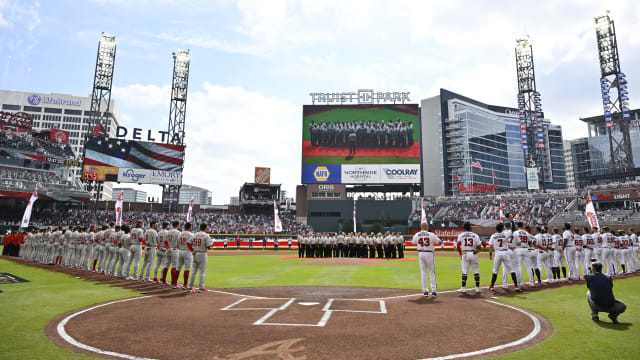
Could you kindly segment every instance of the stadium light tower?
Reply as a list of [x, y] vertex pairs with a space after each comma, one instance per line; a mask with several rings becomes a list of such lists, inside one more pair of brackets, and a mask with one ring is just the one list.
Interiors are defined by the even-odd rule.
[[535, 189], [537, 187], [543, 190], [545, 181], [551, 181], [550, 171], [546, 175], [544, 169], [550, 170], [550, 157], [547, 159], [548, 152], [545, 140], [546, 131], [543, 120], [540, 94], [536, 88], [535, 74], [532, 47], [527, 36], [517, 39], [515, 48], [518, 90], [518, 100], [521, 140], [521, 145], [523, 152], [525, 163], [525, 167], [537, 169], [535, 174], [539, 174], [539, 183], [535, 185], [529, 183], [527, 187]]
[[170, 142], [174, 140], [174, 134], [179, 134], [179, 145], [184, 145], [185, 126], [186, 108], [190, 61], [189, 50], [178, 49], [177, 53], [173, 53], [174, 63], [170, 110], [168, 131]]
[[[109, 113], [116, 51], [116, 47], [115, 36], [109, 35], [103, 32], [99, 43], [94, 78], [91, 104], [90, 111], [90, 125], [88, 129], [89, 132], [102, 123], [105, 135], [108, 133], [107, 129], [109, 122]], [[105, 104], [105, 109], [101, 106]]]
[[[109, 127], [110, 107], [111, 94], [113, 79], [116, 50], [115, 36], [106, 34], [103, 31], [99, 40], [94, 77], [91, 103], [89, 115], [89, 122], [85, 133], [83, 146], [86, 146], [87, 139], [94, 129], [101, 125], [102, 132], [97, 132], [107, 136]], [[96, 217], [97, 203], [100, 199], [103, 188], [103, 182], [85, 179], [87, 186], [85, 188], [95, 196], [93, 210], [94, 220]], [[103, 109], [103, 104], [106, 105]]]
[[601, 74], [600, 82], [604, 111], [604, 117], [609, 137], [610, 151], [610, 160], [609, 167], [610, 171], [623, 171], [634, 168], [634, 164], [629, 129], [631, 119], [626, 76], [621, 71], [614, 22], [610, 19], [608, 10], [604, 15], [595, 17], [595, 24]]
[[[185, 130], [186, 108], [190, 61], [189, 50], [178, 49], [178, 51], [172, 54], [174, 62], [170, 109], [168, 128], [168, 142], [177, 145], [184, 145]], [[167, 211], [171, 212], [172, 205], [178, 206], [179, 198], [179, 192], [182, 184], [176, 185], [163, 185], [163, 207], [167, 206]]]

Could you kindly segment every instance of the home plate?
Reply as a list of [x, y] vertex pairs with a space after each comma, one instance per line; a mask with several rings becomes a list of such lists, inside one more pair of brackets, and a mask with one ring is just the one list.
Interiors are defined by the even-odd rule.
[[298, 304], [305, 306], [309, 306], [318, 305], [320, 304], [317, 302], [299, 302]]

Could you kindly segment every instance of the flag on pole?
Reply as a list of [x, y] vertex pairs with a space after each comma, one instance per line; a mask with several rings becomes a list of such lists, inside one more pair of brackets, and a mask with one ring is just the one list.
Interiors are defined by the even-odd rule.
[[122, 225], [122, 212], [124, 196], [124, 192], [121, 192], [115, 204], [115, 208], [116, 220], [115, 222], [117, 227]]
[[471, 163], [471, 166], [472, 168], [476, 168], [482, 171], [483, 169], [483, 168], [479, 161], [476, 160]]
[[36, 186], [27, 204], [23, 217], [21, 225], [22, 228], [25, 228], [29, 226], [30, 219], [32, 211], [33, 205], [38, 198], [37, 189], [37, 183]]
[[189, 205], [187, 216], [187, 222], [191, 222], [192, 220], [192, 215], [193, 205], [194, 201], [193, 198], [192, 198]]
[[277, 233], [281, 232], [283, 231], [282, 224], [279, 218], [279, 212], [277, 204], [276, 206], [276, 202], [274, 199], [274, 232]]
[[354, 196], [353, 216], [353, 233], [356, 233], [356, 200]]
[[424, 207], [424, 199], [421, 199], [421, 223], [427, 223], [427, 218], [426, 213]]
[[600, 229], [598, 221], [596, 212], [593, 204], [591, 198], [590, 192], [588, 190], [587, 195], [587, 202], [585, 210], [585, 214], [589, 223], [591, 228], [596, 228]]
[[503, 221], [504, 219], [504, 206], [502, 200], [500, 202], [499, 213], [500, 221]]

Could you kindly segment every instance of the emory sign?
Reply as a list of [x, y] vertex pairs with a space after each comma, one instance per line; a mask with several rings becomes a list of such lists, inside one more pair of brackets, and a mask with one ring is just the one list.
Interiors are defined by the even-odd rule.
[[313, 92], [309, 94], [312, 99], [312, 104], [321, 103], [328, 104], [341, 103], [373, 104], [388, 103], [403, 103], [411, 101], [409, 97], [410, 92], [375, 92], [371, 89], [360, 89], [356, 92], [335, 92], [329, 93]]

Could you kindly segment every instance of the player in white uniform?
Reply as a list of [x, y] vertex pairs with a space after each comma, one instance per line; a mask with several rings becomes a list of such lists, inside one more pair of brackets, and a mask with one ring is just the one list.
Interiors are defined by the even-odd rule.
[[[517, 277], [518, 270], [516, 265], [517, 263], [517, 255], [515, 250], [518, 245], [517, 243], [517, 239], [513, 237], [512, 224], [510, 221], [504, 223], [504, 229], [503, 233], [505, 237], [505, 241], [507, 242], [507, 252], [510, 257], [511, 263], [511, 271], [516, 272]], [[510, 272], [503, 263], [502, 269], [503, 277], [503, 288], [508, 290], [508, 273]]]
[[459, 235], [456, 242], [457, 244], [458, 250], [462, 258], [461, 262], [462, 272], [462, 286], [459, 292], [466, 293], [466, 284], [469, 267], [472, 267], [474, 274], [474, 278], [476, 286], [475, 290], [476, 294], [481, 292], [479, 285], [480, 283], [479, 266], [478, 253], [479, 249], [482, 244], [478, 235], [472, 232], [471, 231], [471, 225], [468, 221], [463, 224], [465, 231]]
[[596, 261], [604, 266], [604, 263], [602, 259], [602, 240], [601, 235], [598, 228], [594, 227], [593, 229], [592, 227], [592, 234], [591, 234], [594, 240], [594, 249], [592, 257], [596, 259]]
[[556, 275], [556, 279], [561, 279], [560, 270], [562, 267], [563, 278], [566, 278], [566, 268], [565, 264], [566, 260], [565, 255], [565, 246], [566, 244], [558, 228], [553, 228], [552, 242], [553, 244], [553, 264]]
[[626, 247], [623, 252], [625, 257], [625, 261], [627, 268], [627, 272], [634, 272], [637, 270], [636, 265], [637, 255], [634, 261], [634, 255], [635, 253], [633, 247], [633, 241], [630, 235], [634, 235], [632, 229], [628, 229], [630, 230], [625, 235], [625, 243]]
[[[536, 230], [536, 234], [532, 234], [532, 238], [529, 243], [527, 256], [527, 260], [531, 267], [533, 268], [534, 274], [537, 279], [537, 283], [532, 283], [531, 286], [537, 286], [541, 285], [541, 270], [538, 266], [538, 260], [537, 262], [538, 252], [538, 239], [535, 235], [540, 235], [541, 228]], [[525, 229], [531, 234], [532, 230], [529, 226]]]
[[[142, 221], [137, 221], [134, 229], [132, 229], [130, 234], [131, 242], [129, 249], [131, 257], [127, 266], [127, 277], [133, 280], [139, 280], [138, 274], [141, 256], [142, 256], [142, 244], [144, 240], [144, 231], [142, 227], [143, 225]], [[130, 269], [133, 262], [133, 275], [129, 276]]]
[[580, 228], [575, 228], [574, 231], [575, 256], [575, 266], [574, 264], [576, 270], [577, 280], [581, 279], [580, 278], [580, 269], [582, 266], [582, 273], [583, 275], [587, 274], [587, 269], [584, 267], [585, 261], [584, 245], [585, 241], [580, 233]]
[[[192, 248], [193, 240], [193, 234], [191, 231], [191, 223], [186, 223], [184, 227], [184, 231], [180, 233], [178, 245], [179, 251], [179, 258], [178, 263], [176, 269], [177, 278], [179, 278], [179, 274], [184, 265], [183, 281], [184, 280], [182, 288], [187, 289], [189, 288], [187, 287], [191, 268], [193, 260], [193, 246]], [[173, 285], [177, 288], [177, 283]]]
[[518, 222], [517, 225], [518, 229], [511, 235], [516, 238], [519, 245], [516, 249], [518, 261], [516, 273], [519, 274], [518, 279], [519, 283], [523, 285], [524, 278], [522, 271], [523, 263], [531, 286], [535, 286], [535, 273], [534, 266], [529, 255], [530, 249], [530, 243], [536, 239], [528, 232], [526, 230], [523, 222]]
[[602, 243], [602, 254], [603, 268], [606, 264], [607, 268], [607, 272], [606, 275], [611, 276], [616, 274], [615, 249], [614, 250], [615, 242], [615, 238], [606, 225], [603, 229], [603, 234], [601, 235]]
[[640, 245], [639, 241], [638, 234], [634, 233], [633, 229], [629, 227], [628, 231], [632, 246], [632, 256], [634, 263], [635, 268], [637, 272], [640, 271], [640, 260], [639, 255]]
[[582, 236], [583, 242], [584, 261], [583, 265], [583, 269], [586, 269], [586, 274], [591, 274], [591, 260], [594, 258], [595, 242], [593, 235], [588, 227], [584, 227], [584, 232]]
[[[421, 281], [423, 293], [425, 297], [429, 297], [429, 281], [430, 279], [431, 291], [434, 298], [438, 297], [437, 288], [437, 284], [434, 260], [434, 255], [435, 245], [442, 245], [442, 241], [434, 234], [428, 231], [429, 229], [428, 223], [424, 222], [421, 225], [421, 230], [414, 235], [411, 243], [416, 244], [419, 258], [419, 263], [421, 274]], [[427, 277], [427, 270], [429, 274], [429, 280]]]
[[568, 223], [564, 223], [564, 231], [562, 235], [565, 242], [565, 253], [567, 262], [569, 269], [569, 280], [575, 280], [579, 279], [579, 272], [577, 277], [576, 275], [577, 269], [575, 268], [576, 260], [576, 253], [575, 240], [574, 235], [571, 230], [571, 225]]
[[194, 284], [197, 273], [198, 274], [199, 280], [199, 287], [198, 291], [201, 292], [207, 291], [204, 286], [204, 281], [207, 265], [207, 250], [214, 244], [208, 233], [207, 223], [203, 223], [199, 225], [201, 230], [194, 235], [192, 241], [193, 263], [191, 269], [192, 275], [189, 284], [190, 291], [195, 291]]
[[156, 254], [157, 240], [158, 235], [156, 229], [157, 229], [157, 225], [155, 221], [150, 222], [150, 228], [145, 231], [144, 236], [145, 249], [143, 262], [142, 267], [140, 271], [140, 281], [145, 282], [150, 282], [150, 274], [155, 258]]
[[[546, 269], [548, 283], [553, 283], [553, 280], [551, 272], [551, 268], [550, 253], [549, 251], [550, 245], [547, 241], [552, 239], [547, 237], [546, 230], [541, 227], [536, 228], [539, 234], [535, 235], [536, 241], [536, 250], [533, 252], [538, 254], [536, 259], [538, 272], [536, 275], [542, 272], [543, 268]], [[539, 276], [539, 284], [541, 284], [541, 280]]]
[[501, 264], [504, 271], [510, 273], [515, 287], [516, 291], [520, 291], [522, 289], [518, 285], [517, 276], [513, 268], [511, 255], [509, 252], [509, 246], [506, 235], [504, 231], [504, 224], [498, 223], [496, 226], [496, 232], [490, 238], [489, 243], [491, 251], [495, 253], [493, 260], [493, 269], [491, 283], [489, 290], [494, 292], [494, 287]]

